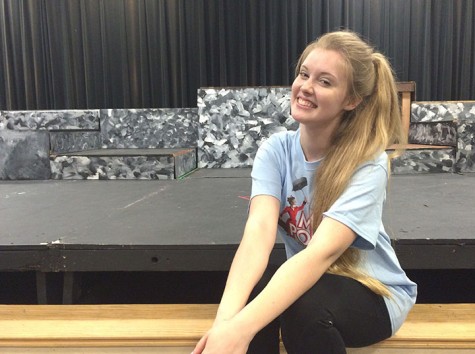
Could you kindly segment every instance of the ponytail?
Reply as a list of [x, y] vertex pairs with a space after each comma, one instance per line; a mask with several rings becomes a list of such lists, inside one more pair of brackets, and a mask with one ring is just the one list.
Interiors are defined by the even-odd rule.
[[[365, 162], [374, 158], [392, 144], [403, 144], [405, 140], [401, 122], [400, 109], [394, 76], [390, 64], [382, 54], [376, 52], [356, 35], [350, 32], [335, 32], [325, 35], [310, 45], [312, 50], [318, 48], [338, 51], [346, 61], [349, 75], [349, 97], [362, 102], [353, 110], [345, 113], [339, 126], [333, 135], [331, 146], [317, 172], [312, 205], [313, 225], [316, 230], [322, 219], [324, 213], [341, 196], [358, 166]], [[376, 293], [385, 296], [389, 296], [389, 291], [382, 283], [362, 272], [358, 267], [361, 256], [360, 251], [355, 248], [348, 248], [328, 270], [329, 273], [337, 274], [350, 277], [362, 283]], [[302, 56], [307, 55], [311, 51], [307, 47]], [[301, 57], [298, 64], [301, 64], [305, 57]]]

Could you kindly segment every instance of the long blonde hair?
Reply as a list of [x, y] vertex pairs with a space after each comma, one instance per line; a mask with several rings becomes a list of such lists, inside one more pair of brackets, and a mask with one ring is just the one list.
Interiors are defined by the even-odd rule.
[[[393, 71], [387, 59], [381, 54], [375, 51], [356, 34], [348, 31], [339, 31], [326, 34], [309, 44], [302, 54], [297, 64], [296, 71], [297, 76], [304, 59], [316, 48], [336, 51], [343, 57], [346, 63], [348, 82], [348, 97], [362, 102], [353, 110], [345, 113], [339, 126], [333, 134], [330, 148], [318, 169], [313, 190], [312, 215], [315, 230], [322, 220], [323, 215], [340, 196], [345, 189], [358, 166], [365, 162], [374, 158], [392, 144], [404, 144], [406, 139], [402, 128], [400, 106]], [[389, 291], [381, 282], [363, 273], [358, 267], [361, 256], [359, 249], [349, 247], [327, 271], [330, 273], [348, 276], [362, 283], [378, 294], [389, 297]]]

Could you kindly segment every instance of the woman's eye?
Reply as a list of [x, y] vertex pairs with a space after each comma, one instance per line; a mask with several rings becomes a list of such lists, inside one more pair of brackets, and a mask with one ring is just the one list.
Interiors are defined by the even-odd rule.
[[325, 79], [321, 79], [320, 81], [322, 84], [322, 85], [326, 86], [330, 86], [331, 84], [329, 80]]
[[308, 74], [306, 72], [302, 71], [301, 70], [300, 75], [302, 78], [308, 78]]

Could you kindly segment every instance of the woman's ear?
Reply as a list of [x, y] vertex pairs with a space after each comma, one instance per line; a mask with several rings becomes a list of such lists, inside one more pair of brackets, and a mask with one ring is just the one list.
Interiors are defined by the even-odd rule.
[[345, 110], [347, 111], [351, 111], [355, 109], [362, 101], [362, 98], [359, 98], [349, 97], [345, 106], [344, 107]]

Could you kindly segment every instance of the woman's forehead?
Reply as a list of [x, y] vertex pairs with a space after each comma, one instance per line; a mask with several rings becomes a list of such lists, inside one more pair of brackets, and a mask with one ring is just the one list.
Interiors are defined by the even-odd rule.
[[329, 50], [320, 48], [316, 48], [309, 52], [309, 53], [302, 63], [302, 67], [307, 69], [330, 74], [339, 78], [346, 76], [347, 72], [347, 67], [346, 62], [343, 57], [340, 53], [334, 50]]

